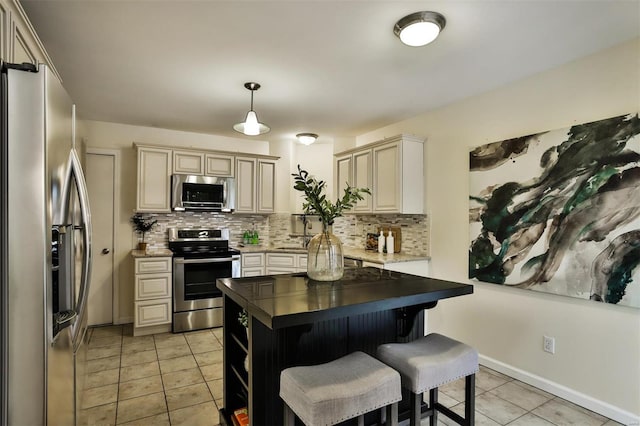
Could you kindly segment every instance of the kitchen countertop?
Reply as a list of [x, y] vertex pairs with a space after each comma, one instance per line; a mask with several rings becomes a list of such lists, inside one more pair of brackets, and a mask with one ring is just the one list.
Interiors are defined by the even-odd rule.
[[173, 253], [168, 249], [149, 249], [145, 251], [135, 249], [131, 251], [131, 255], [135, 258], [159, 257], [172, 257]]
[[[358, 248], [343, 246], [343, 253], [344, 257], [373, 263], [384, 264], [429, 260], [430, 256], [417, 256], [404, 253], [385, 254], [381, 254], [376, 251], [368, 251]], [[307, 253], [307, 249], [300, 247], [294, 247], [282, 246], [286, 248], [271, 247], [260, 245], [248, 245], [243, 247], [237, 246], [233, 246], [242, 253], [295, 253], [302, 254]]]

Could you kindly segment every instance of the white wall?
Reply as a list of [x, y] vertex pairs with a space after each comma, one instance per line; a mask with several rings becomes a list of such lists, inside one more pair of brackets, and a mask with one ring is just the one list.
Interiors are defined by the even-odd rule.
[[119, 150], [121, 158], [119, 220], [115, 230], [116, 244], [113, 251], [119, 282], [119, 306], [120, 318], [114, 318], [115, 322], [133, 322], [133, 260], [129, 254], [137, 240], [133, 235], [129, 219], [134, 212], [136, 200], [136, 174], [137, 160], [133, 143], [218, 150], [259, 154], [269, 154], [270, 147], [268, 142], [248, 140], [196, 133], [95, 121], [84, 120], [80, 127], [84, 141], [83, 148], [89, 147]]
[[[470, 148], [486, 143], [597, 120], [640, 110], [640, 38], [608, 50], [504, 87], [357, 137], [358, 145], [401, 133], [411, 133], [426, 137], [426, 193], [431, 221], [431, 272], [434, 277], [468, 283], [468, 154]], [[626, 423], [638, 422], [640, 414], [640, 310], [474, 282], [474, 295], [441, 302], [429, 315], [430, 331], [438, 331], [474, 345], [491, 365], [516, 374], [582, 404]], [[542, 351], [542, 335], [556, 337], [556, 354], [551, 355]]]
[[[293, 147], [294, 152], [291, 173], [297, 173], [297, 166], [300, 165], [302, 169], [307, 171], [318, 180], [323, 180], [327, 182], [326, 187], [326, 194], [328, 199], [334, 201], [333, 180], [333, 155], [334, 147], [332, 143], [317, 143], [307, 146], [297, 143]], [[293, 185], [293, 177], [289, 175], [289, 185], [291, 196], [290, 204], [292, 212], [302, 213], [303, 193], [292, 189]]]

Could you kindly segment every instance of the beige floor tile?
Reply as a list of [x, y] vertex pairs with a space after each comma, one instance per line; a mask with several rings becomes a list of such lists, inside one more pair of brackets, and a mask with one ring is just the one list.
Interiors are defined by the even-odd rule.
[[122, 326], [118, 325], [113, 326], [95, 327], [94, 326], [92, 334], [92, 338], [97, 338], [109, 336], [122, 336]]
[[[442, 392], [438, 392], [438, 402], [446, 407], [450, 408], [455, 406], [461, 402], [464, 402], [462, 401], [458, 401], [450, 397], [446, 394]], [[428, 402], [429, 394], [427, 391], [424, 396], [425, 401]]]
[[531, 413], [528, 413], [510, 423], [509, 422], [509, 426], [554, 426], [554, 424], [547, 421]]
[[208, 352], [198, 353], [194, 355], [197, 362], [200, 367], [207, 365], [210, 365], [216, 363], [223, 363], [223, 350], [218, 350], [216, 351], [212, 351]]
[[536, 393], [549, 399], [552, 399], [556, 396], [552, 394], [544, 391], [540, 389], [518, 380], [513, 380], [513, 383], [517, 384], [517, 385]]
[[530, 411], [550, 400], [551, 398], [521, 386], [514, 382], [509, 382], [488, 392], [510, 402], [528, 411]]
[[107, 346], [111, 346], [118, 345], [122, 343], [122, 336], [107, 336], [105, 337], [90, 337], [88, 344], [88, 348], [102, 347]]
[[162, 375], [162, 380], [165, 390], [172, 389], [185, 386], [204, 382], [204, 379], [199, 369], [197, 368], [191, 368], [193, 369], [181, 370], [165, 374]]
[[118, 390], [118, 385], [116, 384], [109, 385], [87, 389], [82, 396], [81, 409], [86, 409], [118, 401], [117, 400]]
[[125, 345], [124, 343], [122, 346], [122, 354], [127, 354], [134, 353], [151, 350], [155, 350], [155, 344], [153, 340], [148, 340], [146, 341], [136, 342], [132, 342]]
[[605, 422], [610, 419], [605, 417], [588, 409], [575, 404], [568, 401], [559, 397], [555, 397], [555, 400], [561, 404], [565, 405], [580, 412], [596, 419], [600, 421]]
[[602, 426], [625, 426], [613, 420], [609, 420]]
[[129, 324], [124, 324], [122, 330], [123, 336], [133, 336], [133, 323], [127, 323]]
[[92, 373], [121, 367], [120, 366], [120, 355], [119, 355], [87, 361], [87, 373]]
[[502, 378], [507, 381], [509, 381], [513, 380], [513, 378], [509, 376], [492, 369], [482, 365], [479, 366], [480, 371], [486, 372], [491, 374]]
[[121, 351], [121, 345], [117, 345], [113, 346], [91, 347], [87, 349], [87, 360], [91, 360], [109, 357], [117, 355], [120, 355]]
[[153, 376], [124, 382], [119, 384], [118, 400], [120, 401], [163, 391], [163, 385], [160, 376]]
[[495, 396], [489, 393], [484, 393], [476, 397], [475, 406], [477, 411], [481, 413], [500, 424], [506, 424], [520, 417], [526, 413], [527, 411], [509, 402]]
[[155, 361], [157, 360], [157, 355], [155, 350], [148, 350], [134, 353], [122, 354], [121, 366], [125, 367]]
[[119, 425], [134, 426], [170, 426], [169, 414], [166, 411], [165, 413], [143, 418], [129, 422], [123, 423], [119, 423]]
[[210, 381], [223, 378], [223, 364], [213, 364], [211, 365], [207, 365], [200, 368], [202, 374], [206, 381]]
[[223, 341], [223, 327], [220, 327], [213, 329], [212, 333], [213, 333], [216, 338], [221, 342]]
[[[479, 412], [475, 411], [475, 426], [500, 426], [500, 423], [498, 423]], [[445, 416], [440, 412], [438, 415], [438, 425], [447, 426], [459, 426], [454, 421]], [[464, 416], [464, 404], [459, 404], [451, 409], [461, 416]], [[423, 418], [421, 421], [421, 426], [429, 426], [429, 418]]]
[[116, 424], [116, 402], [104, 405], [95, 407], [79, 411], [78, 424], [83, 426], [104, 425], [104, 426]]
[[178, 344], [173, 346], [165, 347], [161, 347], [157, 348], [157, 353], [159, 361], [160, 360], [174, 358], [187, 355], [191, 355], [191, 351], [188, 344], [184, 343], [185, 344]]
[[112, 369], [95, 372], [87, 375], [87, 380], [85, 386], [86, 389], [103, 386], [110, 384], [116, 384], [119, 382], [120, 368], [116, 368]]
[[167, 412], [167, 406], [165, 400], [165, 396], [163, 392], [139, 397], [121, 401], [118, 403], [117, 420], [118, 424], [153, 416]]
[[219, 414], [216, 406], [213, 401], [207, 402], [184, 408], [174, 410], [169, 412], [171, 423], [172, 426], [184, 425], [187, 426], [214, 426], [219, 424]]
[[126, 367], [122, 367], [120, 370], [120, 382], [124, 382], [128, 381], [156, 375], [160, 375], [159, 361], [154, 361]]
[[166, 347], [170, 347], [172, 346], [187, 343], [183, 334], [164, 333], [162, 334], [158, 334], [154, 335], [154, 339], [156, 348]]
[[219, 379], [217, 380], [208, 381], [207, 384], [212, 395], [215, 401], [216, 400], [222, 400], [223, 398], [223, 379]]
[[167, 390], [165, 391], [167, 404], [169, 412], [182, 408], [213, 400], [206, 383], [200, 383], [198, 384]]
[[534, 409], [532, 413], [554, 424], [563, 426], [566, 425], [592, 426], [601, 425], [606, 421], [606, 419], [594, 413], [589, 412], [574, 405], [560, 400], [556, 398]]
[[193, 354], [185, 356], [163, 360], [160, 360], [160, 367], [162, 374], [164, 374], [176, 371], [189, 369], [198, 367]]
[[131, 344], [137, 345], [141, 344], [150, 343], [154, 345], [155, 347], [154, 339], [153, 335], [137, 336], [127, 335], [123, 335], [122, 341], [122, 345], [124, 346], [133, 345]]
[[[456, 380], [440, 387], [439, 388], [439, 392], [444, 394], [458, 401], [463, 402], [465, 397], [465, 378]], [[475, 393], [476, 397], [481, 394], [485, 391], [477, 386], [475, 388]]]
[[212, 339], [202, 340], [191, 342], [189, 344], [191, 351], [195, 354], [208, 352], [213, 351], [219, 351], [223, 348], [214, 336]]
[[481, 369], [476, 375], [476, 386], [484, 390], [489, 390], [494, 389], [512, 380], [511, 378], [506, 379], [500, 375], [496, 375], [489, 372], [490, 370], [485, 369]]

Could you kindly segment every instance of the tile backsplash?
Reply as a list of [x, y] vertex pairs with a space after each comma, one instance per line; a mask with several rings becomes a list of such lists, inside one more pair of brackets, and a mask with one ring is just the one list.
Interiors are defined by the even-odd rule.
[[[291, 215], [287, 213], [277, 213], [269, 215], [234, 214], [223, 214], [207, 212], [176, 212], [164, 214], [159, 213], [147, 215], [159, 221], [153, 230], [145, 236], [150, 248], [168, 248], [167, 228], [171, 227], [194, 228], [230, 228], [230, 241], [233, 246], [242, 240], [242, 235], [245, 230], [256, 229], [259, 235], [261, 246], [302, 246], [302, 237], [291, 236]], [[376, 233], [378, 226], [385, 225], [400, 227], [402, 234], [402, 253], [417, 255], [429, 255], [429, 223], [427, 215], [372, 215], [352, 215], [336, 218], [333, 227], [333, 233], [340, 238], [345, 246], [360, 248], [364, 248], [367, 233]], [[132, 247], [139, 240], [134, 233]]]

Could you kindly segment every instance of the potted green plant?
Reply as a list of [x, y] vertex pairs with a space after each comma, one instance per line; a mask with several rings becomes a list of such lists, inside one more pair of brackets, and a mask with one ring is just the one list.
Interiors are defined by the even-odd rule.
[[151, 218], [147, 217], [140, 213], [136, 213], [129, 219], [132, 224], [135, 232], [141, 236], [141, 240], [138, 244], [138, 249], [141, 250], [146, 251], [147, 245], [145, 241], [145, 234], [152, 230], [158, 220], [152, 220]]
[[308, 250], [307, 275], [312, 279], [320, 281], [333, 281], [341, 278], [344, 271], [344, 263], [342, 251], [342, 245], [338, 237], [332, 234], [329, 227], [334, 223], [335, 218], [342, 216], [343, 212], [350, 210], [360, 200], [364, 199], [363, 194], [372, 194], [368, 188], [356, 188], [347, 184], [342, 197], [333, 202], [327, 199], [324, 193], [326, 182], [316, 179], [298, 165], [298, 173], [292, 174], [294, 178], [294, 189], [304, 192], [303, 210], [305, 214], [311, 214], [318, 215], [322, 223], [322, 231], [310, 240]]

